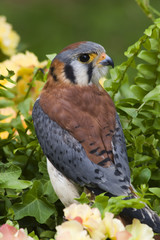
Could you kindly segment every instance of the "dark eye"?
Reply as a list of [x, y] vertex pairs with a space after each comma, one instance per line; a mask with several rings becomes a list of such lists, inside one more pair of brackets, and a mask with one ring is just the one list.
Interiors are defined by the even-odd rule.
[[90, 58], [91, 57], [87, 54], [82, 54], [81, 56], [80, 54], [79, 60], [82, 62], [88, 62], [88, 61]]

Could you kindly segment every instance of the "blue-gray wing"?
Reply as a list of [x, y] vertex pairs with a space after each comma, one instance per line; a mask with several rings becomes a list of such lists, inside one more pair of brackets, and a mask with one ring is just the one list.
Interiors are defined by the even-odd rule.
[[130, 179], [130, 171], [128, 161], [126, 146], [125, 140], [122, 128], [118, 114], [116, 112], [116, 123], [115, 130], [114, 134], [112, 138], [112, 149], [114, 157], [114, 162], [116, 166], [117, 170], [117, 175], [119, 170], [120, 174], [122, 171], [125, 176], [126, 179], [129, 183]]
[[116, 128], [115, 133], [112, 140], [113, 150], [115, 164], [113, 164], [109, 167], [105, 168], [94, 163], [88, 158], [84, 149], [80, 143], [67, 131], [63, 129], [55, 122], [48, 117], [44, 112], [39, 104], [39, 100], [37, 100], [34, 106], [32, 115], [35, 129], [38, 139], [44, 153], [53, 165], [65, 176], [81, 186], [83, 186], [100, 189], [105, 192], [108, 192], [114, 195], [126, 195], [130, 194], [130, 173], [128, 163], [124, 138], [118, 115], [117, 114], [116, 121]]

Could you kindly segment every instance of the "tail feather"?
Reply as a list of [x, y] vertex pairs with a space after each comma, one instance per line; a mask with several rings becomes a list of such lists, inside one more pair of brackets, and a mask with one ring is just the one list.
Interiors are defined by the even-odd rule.
[[154, 233], [159, 233], [160, 235], [160, 217], [153, 211], [147, 206], [145, 206], [145, 207], [141, 209], [128, 208], [122, 209], [124, 210], [120, 213], [120, 217], [122, 218], [127, 222], [132, 222], [133, 218], [136, 218], [140, 220], [140, 222], [146, 224], [152, 228]]

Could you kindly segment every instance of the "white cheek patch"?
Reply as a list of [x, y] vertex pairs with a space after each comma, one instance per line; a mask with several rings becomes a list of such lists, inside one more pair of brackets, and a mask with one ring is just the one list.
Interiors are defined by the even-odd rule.
[[102, 77], [106, 76], [108, 71], [108, 67], [104, 66], [100, 67], [96, 67], [96, 65], [93, 69], [93, 72], [91, 80], [94, 84], [98, 86], [99, 84], [99, 79]]
[[75, 82], [80, 86], [84, 86], [91, 85], [93, 83], [98, 86], [99, 86], [99, 80], [100, 78], [105, 76], [106, 75], [108, 71], [108, 67], [106, 66], [99, 66], [93, 65], [93, 70], [91, 80], [89, 84], [88, 64], [84, 64], [80, 62], [75, 60], [76, 61], [73, 61], [69, 64], [72, 66], [74, 73], [75, 78]]
[[81, 86], [85, 86], [88, 85], [88, 75], [87, 70], [88, 72], [88, 66], [78, 61], [73, 61], [71, 64], [73, 68], [74, 72], [74, 73], [76, 80], [75, 80], [77, 84]]

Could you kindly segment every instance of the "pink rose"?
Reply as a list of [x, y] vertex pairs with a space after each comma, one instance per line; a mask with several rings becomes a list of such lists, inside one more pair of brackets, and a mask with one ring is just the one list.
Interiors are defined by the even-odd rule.
[[23, 230], [25, 229], [21, 229], [17, 230], [14, 226], [11, 226], [7, 224], [3, 224], [0, 228], [0, 240], [32, 240], [34, 239], [26, 235], [25, 231]]

